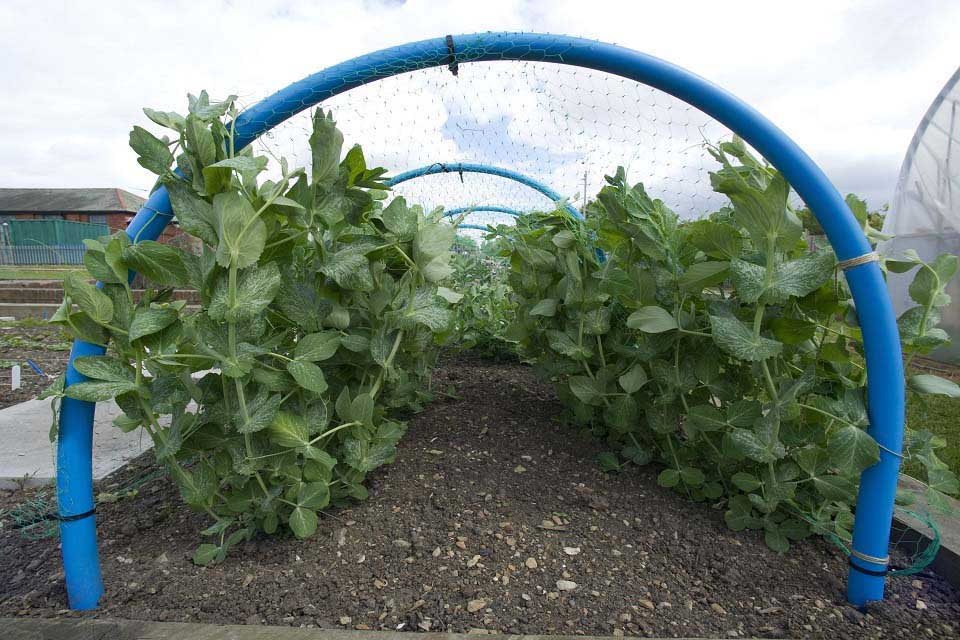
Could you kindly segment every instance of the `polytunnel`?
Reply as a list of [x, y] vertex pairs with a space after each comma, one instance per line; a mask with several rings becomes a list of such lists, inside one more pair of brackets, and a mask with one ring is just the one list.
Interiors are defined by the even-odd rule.
[[[893, 203], [884, 223], [883, 232], [895, 236], [880, 247], [880, 251], [892, 257], [900, 255], [907, 251], [915, 251], [923, 261], [932, 262], [941, 253], [960, 255], [960, 69], [957, 70], [934, 99], [918, 126], [904, 158], [897, 184]], [[915, 304], [910, 297], [909, 286], [913, 277], [913, 272], [904, 274], [888, 273], [888, 286], [895, 309], [898, 315]], [[945, 309], [940, 325], [949, 334], [956, 335], [960, 329], [960, 307], [953, 305]], [[945, 362], [960, 363], [960, 343], [934, 350], [930, 357]], [[954, 278], [946, 290], [955, 301], [960, 299], [960, 282]]]

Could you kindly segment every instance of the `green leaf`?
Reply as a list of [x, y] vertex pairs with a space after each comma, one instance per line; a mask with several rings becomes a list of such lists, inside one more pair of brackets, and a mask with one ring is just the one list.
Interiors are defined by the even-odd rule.
[[64, 280], [64, 289], [66, 294], [90, 319], [99, 324], [107, 324], [113, 319], [113, 305], [109, 297], [99, 290], [93, 285], [87, 282], [75, 272], [70, 272]]
[[214, 320], [230, 322], [240, 322], [251, 319], [265, 310], [275, 298], [281, 286], [281, 276], [279, 268], [276, 263], [271, 262], [264, 265], [246, 269], [238, 274], [235, 298], [231, 304], [229, 293], [229, 280], [226, 274], [221, 275], [214, 289], [207, 314]]
[[714, 406], [707, 404], [692, 406], [687, 414], [687, 418], [701, 431], [717, 431], [727, 428], [727, 423], [720, 411]]
[[609, 452], [602, 452], [597, 455], [597, 461], [602, 472], [611, 472], [620, 470], [621, 466], [615, 453]]
[[655, 306], [646, 306], [639, 309], [631, 314], [627, 320], [627, 326], [630, 328], [653, 334], [674, 330], [679, 328], [676, 318], [669, 312], [661, 307]]
[[945, 293], [945, 288], [957, 271], [960, 260], [957, 256], [949, 254], [939, 254], [932, 264], [926, 265], [917, 272], [909, 288], [909, 294], [912, 299], [919, 304], [925, 306], [931, 305], [937, 307], [944, 306], [951, 303], [950, 296]]
[[604, 390], [603, 385], [597, 381], [586, 376], [572, 376], [569, 380], [570, 391], [582, 402], [589, 405], [595, 405], [599, 406], [603, 404]]
[[314, 534], [318, 525], [318, 518], [316, 512], [310, 509], [299, 506], [293, 510], [289, 517], [288, 523], [292, 532], [300, 539], [306, 538]]
[[155, 110], [148, 108], [144, 108], [143, 111], [146, 116], [155, 123], [161, 126], [178, 131], [183, 131], [185, 124], [185, 120], [183, 116], [175, 112], [164, 112]]
[[790, 547], [790, 544], [787, 538], [778, 526], [777, 528], [767, 529], [764, 533], [764, 540], [769, 548], [779, 553], [784, 553], [788, 551]]
[[556, 299], [549, 298], [541, 300], [528, 311], [528, 314], [532, 316], [537, 316], [552, 317], [556, 314], [558, 302], [560, 302]]
[[414, 239], [414, 248], [415, 260], [421, 267], [437, 257], [448, 253], [456, 235], [456, 229], [450, 224], [434, 222], [424, 224], [417, 232]]
[[310, 482], [301, 486], [297, 494], [297, 505], [311, 510], [320, 510], [326, 507], [330, 501], [330, 492], [327, 482]]
[[284, 411], [278, 411], [269, 427], [269, 436], [271, 441], [278, 446], [293, 449], [309, 446], [310, 442], [310, 430], [306, 421], [303, 417]]
[[135, 391], [139, 389], [133, 381], [92, 381], [90, 382], [79, 382], [65, 388], [64, 395], [71, 398], [91, 402], [100, 402], [115, 398], [116, 396], [129, 391]]
[[311, 185], [318, 185], [325, 189], [329, 188], [337, 178], [339, 174], [340, 157], [344, 140], [341, 132], [337, 129], [331, 112], [324, 113], [322, 109], [317, 109], [313, 115], [312, 130], [309, 140], [312, 161], [311, 180]]
[[369, 262], [362, 249], [354, 247], [347, 247], [328, 256], [320, 269], [341, 287], [361, 291], [371, 291], [374, 287], [374, 281], [369, 266]]
[[271, 425], [276, 418], [281, 402], [280, 394], [270, 395], [266, 388], [261, 387], [257, 394], [247, 402], [247, 420], [239, 423], [236, 428], [238, 433], [254, 433], [262, 430]]
[[112, 356], [82, 356], [74, 359], [73, 365], [78, 372], [87, 377], [95, 380], [126, 383], [135, 381], [135, 371], [130, 365]]
[[125, 263], [132, 269], [142, 274], [156, 284], [167, 286], [181, 286], [187, 283], [189, 278], [181, 250], [175, 247], [150, 240], [146, 240], [131, 245], [123, 249], [122, 256]]
[[213, 164], [216, 160], [217, 151], [212, 132], [208, 129], [207, 125], [193, 114], [189, 114], [185, 121], [184, 132], [188, 148], [194, 155], [203, 167]]
[[267, 236], [266, 225], [257, 215], [251, 204], [237, 192], [231, 191], [219, 193], [214, 197], [213, 206], [218, 225], [218, 234], [219, 241], [216, 255], [218, 264], [228, 268], [233, 260], [242, 269], [257, 263], [263, 251]]
[[711, 257], [721, 259], [734, 259], [740, 257], [742, 249], [742, 238], [739, 231], [731, 225], [710, 220], [699, 220], [690, 224], [690, 239], [696, 247]]
[[929, 374], [912, 375], [908, 380], [908, 387], [917, 393], [933, 395], [940, 395], [955, 398], [960, 397], [960, 387], [953, 381]]
[[576, 242], [576, 238], [571, 231], [565, 229], [554, 234], [551, 240], [555, 246], [561, 249], [567, 249], [573, 247]]
[[214, 563], [220, 554], [220, 547], [213, 544], [206, 543], [199, 545], [191, 560], [198, 566], [207, 566]]
[[327, 331], [325, 332], [308, 334], [298, 341], [294, 352], [295, 359], [305, 360], [313, 362], [322, 361], [330, 358], [335, 354], [341, 342], [339, 333], [335, 331]]
[[804, 297], [819, 288], [833, 276], [836, 259], [831, 251], [822, 251], [813, 253], [807, 252], [800, 258], [777, 264], [769, 278], [765, 267], [740, 260], [731, 260], [730, 265], [731, 278], [742, 301], [748, 303], [763, 302], [767, 304], [781, 304], [793, 297]]
[[667, 488], [671, 488], [677, 486], [681, 479], [681, 474], [677, 469], [670, 468], [662, 470], [657, 479], [659, 485]]
[[419, 227], [419, 217], [416, 210], [407, 207], [406, 200], [402, 197], [396, 197], [391, 202], [381, 213], [381, 219], [388, 231], [394, 234], [402, 241], [407, 241], [413, 238]]
[[731, 481], [736, 487], [745, 492], [752, 492], [761, 487], [761, 482], [754, 475], [744, 472], [738, 472], [731, 477]]
[[463, 294], [454, 291], [441, 285], [437, 290], [437, 295], [447, 301], [448, 303], [455, 304], [459, 302], [464, 298]]
[[174, 160], [173, 156], [165, 142], [157, 138], [147, 130], [135, 125], [129, 136], [130, 147], [138, 154], [138, 163], [146, 169], [158, 175], [163, 175], [169, 172]]
[[757, 189], [739, 178], [717, 178], [718, 174], [712, 176], [715, 190], [728, 195], [734, 207], [734, 217], [748, 232], [755, 248], [766, 253], [768, 238], [773, 238], [777, 249], [788, 250], [794, 246], [802, 234], [802, 226], [797, 218], [787, 210], [787, 201], [790, 188], [782, 174], [777, 171], [764, 190]]
[[163, 329], [177, 321], [179, 317], [178, 313], [175, 309], [167, 307], [168, 308], [140, 308], [136, 310], [130, 325], [128, 339], [132, 342], [144, 336], [150, 335]]
[[327, 390], [328, 386], [323, 373], [319, 367], [311, 362], [300, 360], [294, 360], [287, 363], [287, 369], [300, 386], [310, 391], [321, 394]]
[[855, 475], [879, 461], [879, 447], [876, 441], [864, 430], [853, 426], [847, 426], [841, 428], [832, 434], [827, 443], [829, 462], [847, 475]]
[[692, 264], [678, 280], [679, 287], [684, 290], [697, 293], [706, 288], [714, 286], [724, 281], [728, 277], [730, 263], [718, 261], [708, 261]]
[[814, 476], [812, 479], [814, 486], [821, 495], [828, 500], [834, 500], [848, 503], [852, 503], [856, 495], [857, 487], [854, 482], [844, 477], [835, 475], [825, 475], [821, 476]]
[[742, 360], [753, 362], [764, 360], [779, 354], [782, 349], [782, 343], [759, 336], [755, 336], [750, 328], [734, 317], [710, 316], [713, 341], [724, 351]]
[[219, 244], [218, 231], [219, 224], [217, 216], [212, 204], [200, 197], [186, 184], [177, 180], [166, 182], [166, 187], [171, 203], [173, 212], [181, 229], [187, 233], [199, 238], [209, 246], [215, 247]]
[[640, 364], [636, 364], [625, 373], [618, 378], [618, 382], [625, 392], [629, 394], [634, 393], [644, 386], [648, 380], [646, 372]]

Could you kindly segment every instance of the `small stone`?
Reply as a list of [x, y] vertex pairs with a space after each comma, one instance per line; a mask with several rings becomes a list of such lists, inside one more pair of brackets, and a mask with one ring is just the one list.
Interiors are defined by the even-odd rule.
[[557, 600], [559, 597], [559, 593], [555, 591], [551, 591], [546, 593], [546, 596], [548, 600]]
[[404, 539], [398, 539], [393, 541], [393, 544], [397, 547], [403, 549], [407, 549], [412, 546], [410, 542]]
[[558, 591], [572, 591], [576, 589], [578, 585], [574, 582], [567, 580], [557, 580], [556, 585]]
[[170, 561], [169, 560], [169, 559], [166, 552], [162, 552], [155, 560], [155, 562], [159, 564], [164, 564]]
[[815, 599], [814, 604], [818, 609], [824, 609], [825, 605], [823, 601], [819, 599]]
[[370, 626], [369, 625], [364, 623], [361, 623], [354, 626], [355, 631], [356, 630], [370, 630]]
[[418, 628], [426, 632], [430, 631], [431, 625], [431, 621], [427, 620], [424, 620], [418, 624]]
[[713, 611], [719, 615], [727, 615], [727, 611], [718, 603], [711, 603], [710, 607]]
[[487, 600], [483, 599], [475, 599], [467, 602], [467, 610], [471, 613], [475, 613], [480, 611], [486, 608], [488, 604]]
[[524, 564], [529, 569], [535, 569], [539, 566], [535, 558], [531, 557], [530, 557], [528, 558], [527, 558]]
[[455, 544], [456, 547], [462, 550], [466, 550], [466, 545], [465, 541], [462, 540], [458, 540]]
[[656, 608], [654, 603], [651, 601], [647, 599], [641, 599], [639, 602], [640, 605], [645, 608], [650, 610], [654, 610]]
[[923, 600], [917, 599], [919, 600], [916, 600], [915, 606], [917, 610], [925, 610], [928, 608], [926, 604]]
[[916, 589], [922, 589], [923, 587], [923, 583], [919, 580], [913, 580], [911, 583], [912, 587]]
[[577, 555], [581, 553], [581, 549], [578, 547], [564, 547], [563, 549], [564, 553], [568, 555], [573, 556]]
[[374, 585], [378, 590], [383, 588], [387, 586], [387, 582], [379, 579], [375, 579], [374, 581]]
[[519, 465], [514, 468], [514, 472], [518, 474], [526, 473], [527, 469], [521, 465]]
[[343, 616], [339, 618], [339, 623], [344, 626], [349, 626], [352, 622], [352, 618], [349, 616]]
[[476, 566], [479, 562], [482, 556], [478, 555], [474, 555], [471, 559], [467, 561], [466, 566], [469, 568]]
[[532, 599], [531, 596], [525, 593], [521, 593], [521, 598], [525, 601], [529, 602]]
[[242, 583], [242, 587], [245, 588], [249, 586], [253, 581], [254, 579], [254, 575], [252, 574], [247, 574], [244, 579]]
[[659, 609], [660, 608], [671, 608], [672, 604], [671, 603], [666, 601], [663, 601], [658, 604]]
[[631, 614], [627, 613], [624, 613], [619, 616], [619, 620], [624, 623], [629, 622], [633, 619], [632, 618]]
[[440, 557], [441, 553], [441, 549], [438, 545], [433, 551], [431, 556], [435, 558]]

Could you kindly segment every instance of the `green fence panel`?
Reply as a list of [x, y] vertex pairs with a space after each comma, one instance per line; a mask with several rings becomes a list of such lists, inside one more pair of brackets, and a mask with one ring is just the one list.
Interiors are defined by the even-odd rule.
[[58, 220], [44, 220], [14, 220], [7, 222], [8, 233], [6, 239], [11, 246], [76, 245], [82, 245], [84, 239], [93, 239], [103, 236], [109, 235], [109, 227], [105, 224], [99, 224]]

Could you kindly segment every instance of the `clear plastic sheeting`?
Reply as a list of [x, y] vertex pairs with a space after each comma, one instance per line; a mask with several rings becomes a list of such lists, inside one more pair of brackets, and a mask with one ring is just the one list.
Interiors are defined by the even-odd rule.
[[[916, 251], [924, 261], [931, 262], [941, 253], [960, 254], [960, 68], [937, 96], [920, 123], [904, 159], [892, 207], [885, 221], [883, 232], [896, 237], [880, 246], [880, 251], [889, 256], [899, 255], [908, 250]], [[897, 314], [916, 304], [910, 298], [908, 288], [915, 272], [888, 275], [888, 286]], [[947, 308], [939, 326], [952, 335], [960, 335], [960, 281], [954, 279], [947, 290], [955, 302]], [[930, 357], [945, 362], [960, 363], [960, 340], [951, 346], [938, 349]]]
[[[683, 218], [701, 217], [728, 203], [710, 188], [709, 171], [719, 168], [706, 147], [730, 139], [730, 131], [696, 108], [657, 89], [612, 74], [546, 62], [467, 62], [458, 65], [457, 76], [445, 67], [412, 70], [364, 85], [322, 101], [318, 107], [331, 111], [348, 145], [361, 144], [369, 166], [384, 166], [392, 175], [436, 163], [478, 163], [511, 170], [547, 185], [579, 210], [603, 187], [603, 177], [624, 165], [630, 180], [643, 182], [651, 196], [661, 199]], [[394, 192], [426, 208], [498, 205], [524, 212], [552, 208], [554, 204], [531, 188], [496, 176], [445, 174], [416, 179], [396, 186]], [[293, 164], [309, 165], [310, 109], [281, 124], [255, 141], [257, 151], [287, 157]], [[469, 219], [480, 224], [502, 220], [477, 214]]]

